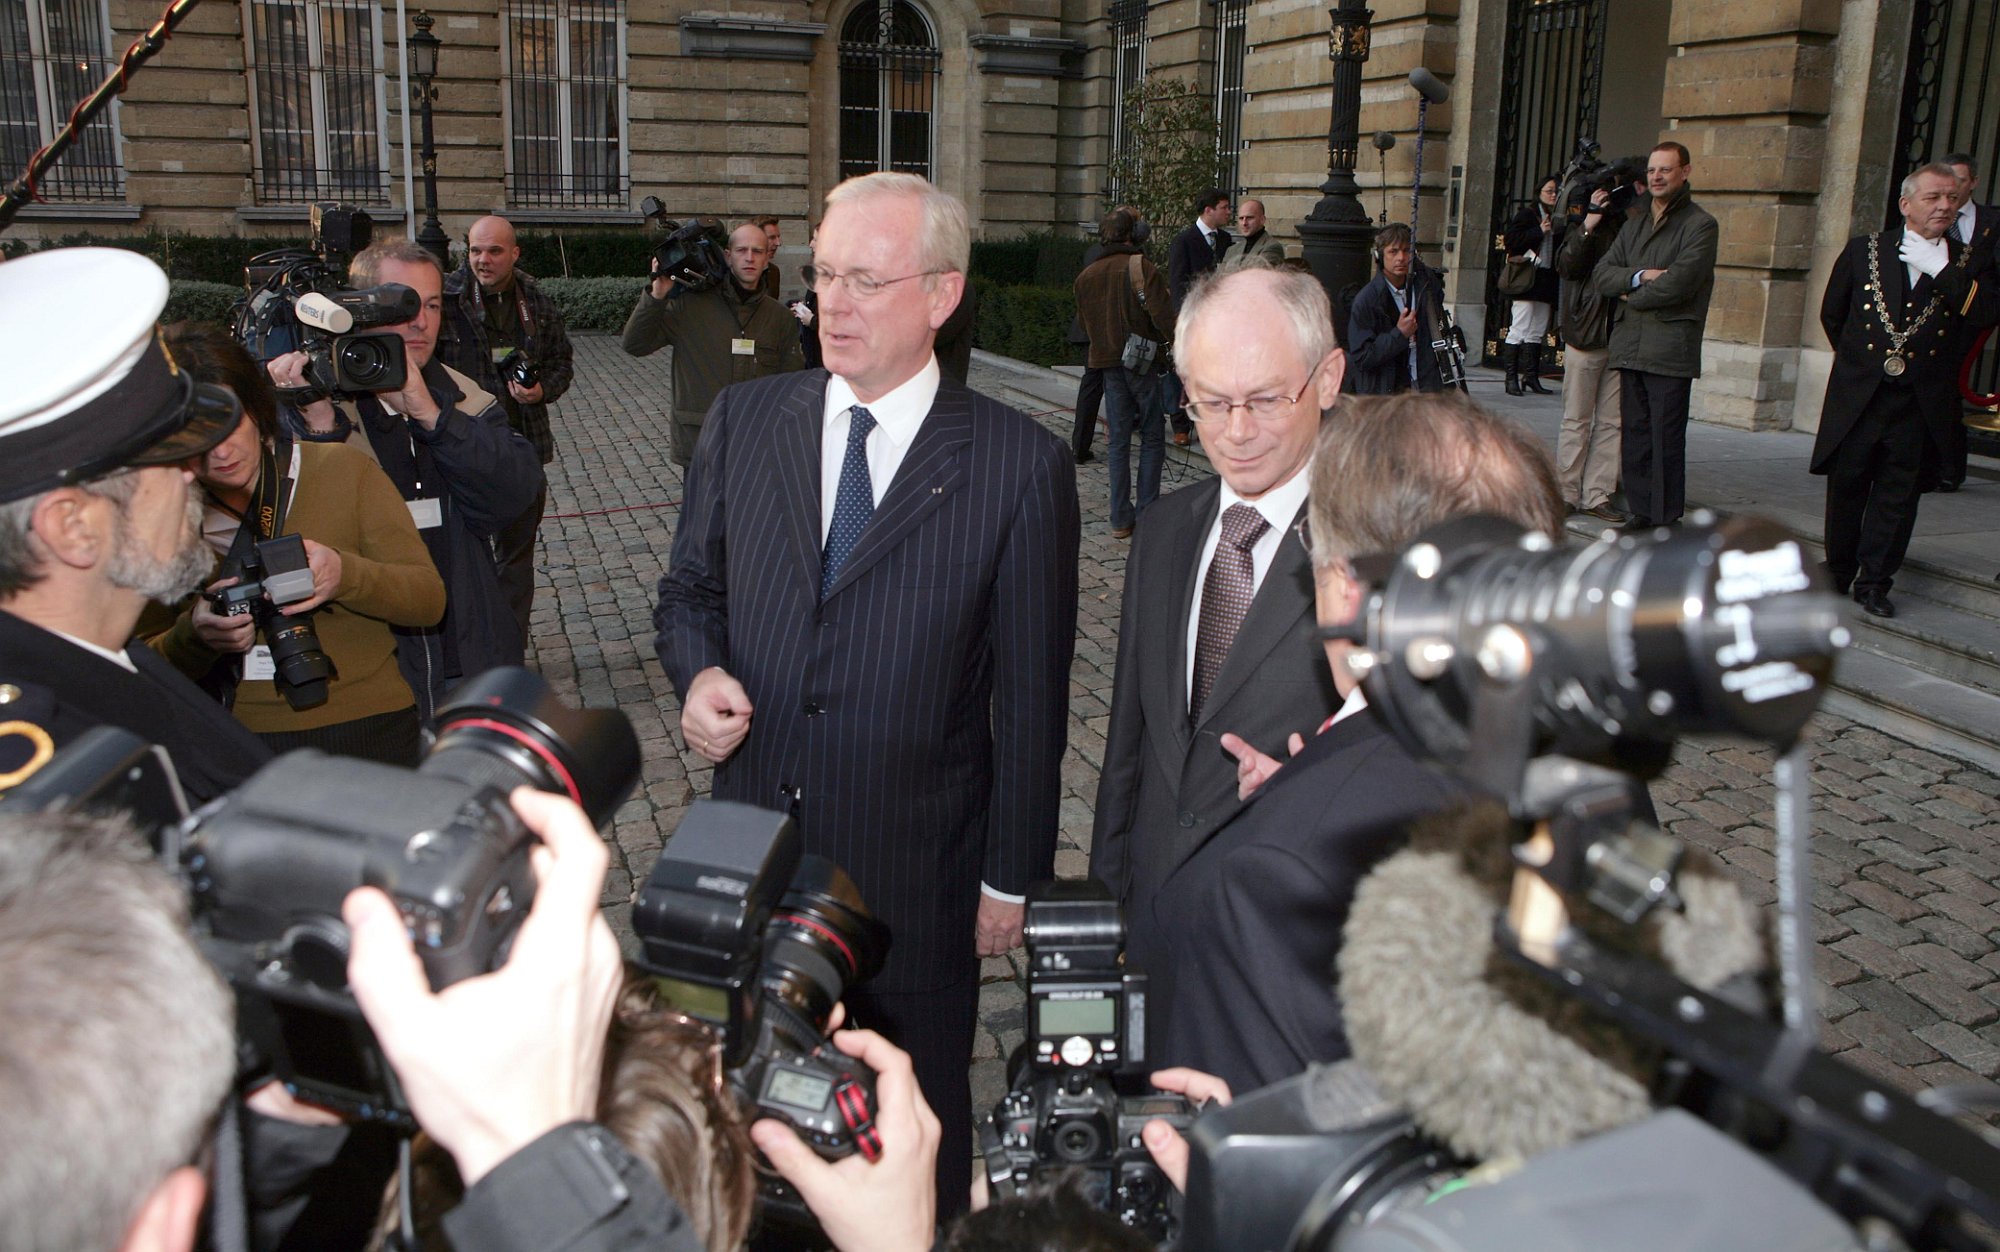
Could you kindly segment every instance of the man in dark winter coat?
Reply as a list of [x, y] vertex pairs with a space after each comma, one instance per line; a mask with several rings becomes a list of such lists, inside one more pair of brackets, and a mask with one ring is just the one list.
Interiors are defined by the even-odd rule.
[[1350, 390], [1359, 395], [1384, 395], [1412, 389], [1429, 393], [1445, 389], [1432, 345], [1439, 336], [1434, 321], [1441, 295], [1435, 273], [1415, 257], [1409, 227], [1396, 222], [1377, 231], [1373, 253], [1379, 271], [1357, 295], [1351, 308], [1348, 334]]
[[1632, 526], [1677, 524], [1685, 509], [1685, 444], [1692, 382], [1700, 373], [1703, 333], [1713, 287], [1719, 229], [1714, 218], [1692, 201], [1688, 186], [1690, 159], [1686, 147], [1670, 141], [1656, 146], [1648, 156], [1647, 183], [1651, 198], [1649, 213], [1621, 231], [1590, 280], [1599, 293], [1622, 304], [1611, 334], [1608, 365], [1621, 371], [1623, 473]]
[[1902, 183], [1903, 226], [1852, 239], [1832, 268], [1820, 316], [1835, 353], [1810, 469], [1827, 477], [1826, 530], [1827, 568], [1837, 587], [1873, 616], [1894, 616], [1888, 592], [1908, 546], [1921, 493], [1938, 478], [1953, 427], [1962, 421], [1956, 373], [1974, 330], [1993, 325], [2000, 310], [1991, 246], [1959, 246], [1946, 235], [1956, 211], [1956, 185], [1949, 167], [1933, 164], [1916, 169]]

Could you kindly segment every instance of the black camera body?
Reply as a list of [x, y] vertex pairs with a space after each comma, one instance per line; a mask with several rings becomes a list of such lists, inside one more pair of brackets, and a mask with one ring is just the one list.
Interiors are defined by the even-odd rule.
[[[799, 832], [789, 816], [733, 801], [697, 800], [672, 836], [633, 906], [633, 927], [642, 944], [641, 962], [669, 1002], [715, 1031], [729, 1084], [747, 1113], [786, 1121], [825, 1159], [880, 1156], [872, 1070], [827, 1044], [829, 1016], [846, 988], [878, 973], [889, 943], [888, 929], [869, 913], [849, 877], [829, 860], [801, 852]], [[811, 1219], [790, 1189], [768, 1176], [761, 1183], [766, 1216], [803, 1224]]]
[[497, 362], [497, 370], [503, 382], [512, 382], [525, 389], [534, 388], [539, 382], [539, 372], [533, 360], [517, 348], [510, 351]]
[[1146, 975], [1123, 968], [1124, 928], [1117, 904], [1102, 882], [1085, 880], [1040, 883], [1028, 892], [1026, 926], [1028, 958], [1027, 1037], [1009, 1061], [1010, 1090], [981, 1126], [982, 1147], [993, 1192], [1002, 1198], [1076, 1170], [1093, 1202], [1159, 1245], [1172, 1245], [1179, 1227], [1180, 1197], [1153, 1162], [1140, 1136], [1145, 1123], [1158, 1117], [1181, 1130], [1191, 1122], [1190, 1107], [1181, 1095], [1131, 1091], [1119, 1081], [1122, 1072], [1135, 1072], [1146, 1063]]
[[315, 707], [329, 699], [328, 683], [338, 673], [331, 659], [321, 647], [310, 612], [287, 617], [280, 608], [309, 599], [313, 593], [313, 579], [302, 536], [293, 534], [257, 541], [244, 559], [224, 563], [221, 576], [238, 578], [238, 583], [207, 595], [212, 612], [226, 616], [250, 614], [270, 651], [278, 689], [294, 711]]
[[679, 287], [695, 292], [710, 290], [720, 285], [728, 275], [728, 234], [721, 220], [707, 216], [692, 218], [683, 223], [664, 217], [665, 207], [660, 198], [649, 196], [642, 201], [642, 213], [668, 232], [666, 237], [656, 248], [654, 254], [654, 276], [671, 277]]
[[[1593, 212], [1623, 215], [1636, 198], [1634, 183], [1645, 177], [1645, 159], [1637, 157], [1626, 157], [1607, 163], [1599, 158], [1600, 147], [1592, 139], [1580, 140], [1578, 153], [1559, 175], [1559, 201], [1567, 226], [1576, 226]], [[1600, 210], [1590, 202], [1597, 191], [1607, 192], [1607, 204]]]
[[306, 248], [281, 249], [256, 255], [245, 267], [245, 295], [236, 312], [235, 335], [260, 362], [290, 351], [303, 351], [309, 359], [305, 372], [308, 395], [298, 399], [399, 389], [408, 379], [408, 361], [400, 334], [382, 328], [411, 320], [421, 309], [415, 291], [398, 283], [357, 290], [349, 287], [344, 274], [353, 255], [369, 245], [373, 226], [366, 212], [350, 205], [318, 204], [313, 207], [311, 244]]

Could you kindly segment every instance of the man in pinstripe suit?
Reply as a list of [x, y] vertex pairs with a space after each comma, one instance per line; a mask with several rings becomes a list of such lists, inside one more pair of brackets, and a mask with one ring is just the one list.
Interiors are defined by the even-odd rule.
[[917, 1076], [944, 1129], [938, 1176], [942, 1213], [966, 1207], [972, 1155], [968, 1070], [975, 1023], [979, 956], [1002, 954], [1019, 943], [1027, 885], [1051, 875], [1076, 610], [1079, 519], [1073, 464], [1064, 442], [1018, 412], [942, 379], [931, 345], [963, 291], [970, 239], [963, 204], [913, 175], [875, 174], [845, 182], [828, 196], [812, 275], [825, 368], [728, 387], [710, 409], [686, 484], [683, 509], [655, 618], [659, 656], [683, 701], [681, 730], [691, 748], [716, 763], [713, 794], [794, 813], [807, 849], [842, 864], [894, 936], [884, 972], [848, 999], [851, 1023], [878, 1028], [914, 1056]]

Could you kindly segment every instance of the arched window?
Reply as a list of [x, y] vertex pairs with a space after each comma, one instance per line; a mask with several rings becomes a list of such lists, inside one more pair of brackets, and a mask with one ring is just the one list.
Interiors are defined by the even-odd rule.
[[840, 137], [839, 174], [842, 179], [887, 169], [932, 177], [934, 144], [932, 108], [942, 58], [931, 24], [919, 9], [903, 0], [865, 0], [852, 11], [842, 25], [840, 47]]

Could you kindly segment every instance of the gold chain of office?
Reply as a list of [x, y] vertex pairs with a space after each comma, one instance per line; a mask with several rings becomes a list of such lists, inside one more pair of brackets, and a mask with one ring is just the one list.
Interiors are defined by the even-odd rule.
[[1899, 377], [1906, 371], [1908, 363], [1902, 352], [1903, 346], [1924, 324], [1941, 305], [1943, 296], [1935, 291], [1929, 301], [1908, 327], [1899, 331], [1891, 320], [1880, 275], [1879, 252], [1880, 235], [1871, 235], [1869, 242], [1869, 276], [1877, 317], [1890, 341], [1890, 352], [1881, 363], [1884, 373], [1891, 377]]

